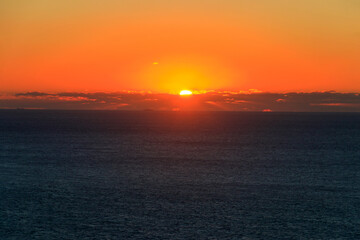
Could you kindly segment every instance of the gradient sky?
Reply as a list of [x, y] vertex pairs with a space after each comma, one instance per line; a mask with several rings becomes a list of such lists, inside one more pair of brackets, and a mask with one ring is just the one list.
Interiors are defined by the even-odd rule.
[[299, 1], [279, 0], [128, 0], [63, 0], [59, 1], [39, 0], [0, 0], [0, 92], [48, 91], [53, 92], [65, 92], [141, 90], [170, 93], [185, 89], [210, 90], [237, 90], [258, 89], [269, 92], [305, 91], [305, 92], [331, 90], [342, 92], [360, 92], [360, 0], [303, 0]]

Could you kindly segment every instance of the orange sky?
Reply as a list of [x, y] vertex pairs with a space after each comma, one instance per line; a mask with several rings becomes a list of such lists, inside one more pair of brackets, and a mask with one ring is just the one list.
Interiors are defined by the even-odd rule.
[[269, 92], [336, 90], [342, 92], [360, 92], [360, 2], [356, 0], [307, 0], [297, 1], [275, 0], [228, 0], [218, 1], [214, 0], [200, 1], [181, 0], [166, 1], [162, 0], [122, 1], [69, 0], [59, 1], [35, 0], [21, 0], [17, 1], [0, 1], [0, 92], [41, 91], [63, 92], [68, 91], [107, 91], [140, 90], [171, 93], [182, 89], [203, 90], [237, 90], [258, 89]]

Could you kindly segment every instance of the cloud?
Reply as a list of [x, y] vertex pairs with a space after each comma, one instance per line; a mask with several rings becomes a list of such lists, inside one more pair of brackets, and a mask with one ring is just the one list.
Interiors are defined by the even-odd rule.
[[356, 93], [323, 92], [301, 93], [303, 92], [280, 93], [270, 93], [250, 90], [237, 92], [219, 91], [200, 92], [190, 97], [184, 98], [178, 95], [143, 92], [95, 92], [91, 93], [77, 92], [50, 93], [40, 92], [33, 92], [17, 93], [12, 95], [6, 94], [0, 95], [0, 108], [63, 109], [81, 109], [85, 110], [98, 109], [121, 110], [196, 110], [223, 111], [290, 111], [303, 112], [332, 111], [345, 111], [360, 112], [360, 94]]

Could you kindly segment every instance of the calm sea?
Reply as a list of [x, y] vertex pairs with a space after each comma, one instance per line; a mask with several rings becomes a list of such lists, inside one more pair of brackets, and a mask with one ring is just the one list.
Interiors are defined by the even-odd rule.
[[252, 113], [230, 112], [165, 112], [75, 111], [13, 110], [0, 110], [0, 239], [338, 239], [360, 239], [360, 114], [350, 113]]

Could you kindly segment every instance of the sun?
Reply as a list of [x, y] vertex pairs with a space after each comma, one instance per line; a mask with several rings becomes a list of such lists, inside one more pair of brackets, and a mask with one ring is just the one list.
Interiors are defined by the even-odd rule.
[[179, 94], [182, 96], [188, 96], [193, 94], [192, 91], [188, 90], [182, 90], [182, 92], [181, 90]]

